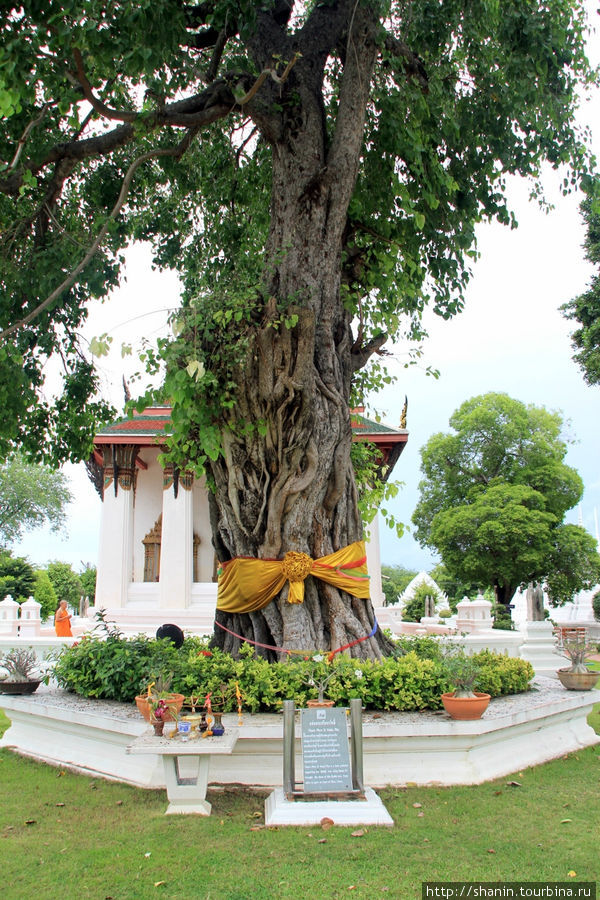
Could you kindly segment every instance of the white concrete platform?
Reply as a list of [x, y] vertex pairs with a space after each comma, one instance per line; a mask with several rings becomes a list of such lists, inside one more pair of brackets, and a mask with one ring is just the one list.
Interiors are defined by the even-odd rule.
[[376, 825], [381, 826], [393, 826], [394, 822], [378, 795], [370, 788], [365, 788], [365, 799], [339, 800], [287, 800], [281, 787], [274, 790], [265, 801], [265, 823], [268, 827], [277, 825], [308, 826], [319, 825], [325, 817], [330, 819], [334, 825], [341, 826]]
[[[565, 690], [556, 678], [538, 677], [531, 692], [492, 700], [482, 720], [471, 722], [452, 721], [443, 711], [365, 713], [363, 717], [363, 782], [375, 788], [409, 783], [450, 785], [482, 783], [600, 742], [599, 738], [586, 720], [594, 704], [600, 702], [600, 690], [574, 692]], [[128, 755], [126, 747], [149, 728], [132, 704], [89, 700], [41, 685], [36, 693], [27, 697], [1, 695], [0, 704], [13, 723], [0, 740], [0, 746], [9, 746], [23, 754], [54, 764], [144, 787], [166, 787], [163, 768], [159, 755]], [[241, 727], [235, 714], [224, 715], [226, 731], [234, 729], [239, 737], [232, 754], [211, 758], [211, 779], [212, 783], [281, 786], [283, 721], [281, 714], [244, 715]], [[296, 771], [301, 771], [300, 725], [296, 732]]]

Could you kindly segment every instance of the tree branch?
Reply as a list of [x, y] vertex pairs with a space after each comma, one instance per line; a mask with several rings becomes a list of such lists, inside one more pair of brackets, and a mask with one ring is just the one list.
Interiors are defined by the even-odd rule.
[[[165, 126], [172, 127], [202, 127], [228, 115], [237, 105], [228, 81], [221, 79], [199, 94], [168, 105], [148, 116], [139, 116], [148, 132]], [[74, 140], [55, 144], [39, 162], [29, 164], [25, 169], [35, 175], [49, 165], [64, 159], [79, 161], [95, 156], [104, 155], [129, 143], [135, 136], [134, 124], [128, 123], [120, 125], [111, 131], [82, 141]], [[0, 181], [0, 192], [10, 195], [16, 195], [23, 182], [23, 173], [14, 173], [13, 175]], [[251, 76], [242, 72], [238, 77], [238, 83], [250, 82]]]
[[50, 106], [50, 103], [45, 103], [39, 115], [28, 124], [23, 133], [18, 143], [16, 151], [12, 161], [8, 168], [8, 172], [14, 170], [16, 167], [25, 145], [32, 131], [44, 118]]
[[82, 55], [78, 48], [75, 48], [73, 53], [77, 70], [77, 76], [85, 98], [98, 113], [106, 118], [123, 122], [134, 122], [138, 119], [139, 114], [135, 112], [113, 110], [109, 107], [99, 98], [95, 96], [85, 73]]
[[380, 352], [388, 337], [388, 333], [382, 333], [374, 337], [366, 344], [359, 346], [355, 345], [352, 349], [351, 354], [351, 362], [353, 371], [357, 371], [363, 367], [374, 353]]
[[29, 323], [58, 299], [63, 292], [73, 285], [77, 278], [89, 263], [99, 248], [109, 229], [111, 221], [116, 218], [125, 201], [134, 176], [139, 166], [151, 159], [169, 156], [179, 158], [188, 148], [195, 133], [189, 133], [177, 147], [157, 149], [143, 154], [133, 161], [125, 174], [118, 199], [84, 258], [49, 296], [26, 316], [21, 320], [0, 332], [0, 339], [6, 338]]
[[428, 74], [423, 62], [419, 56], [410, 49], [406, 43], [390, 33], [386, 33], [383, 46], [393, 57], [400, 58], [405, 61], [404, 69], [408, 76], [416, 79], [425, 93], [429, 92]]

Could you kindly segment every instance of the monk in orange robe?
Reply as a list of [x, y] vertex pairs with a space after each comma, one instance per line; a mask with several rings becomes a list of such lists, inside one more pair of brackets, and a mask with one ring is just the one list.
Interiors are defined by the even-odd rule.
[[72, 636], [71, 623], [70, 625], [71, 616], [67, 608], [67, 600], [61, 600], [55, 615], [55, 629], [57, 636], [61, 637], [66, 636]]

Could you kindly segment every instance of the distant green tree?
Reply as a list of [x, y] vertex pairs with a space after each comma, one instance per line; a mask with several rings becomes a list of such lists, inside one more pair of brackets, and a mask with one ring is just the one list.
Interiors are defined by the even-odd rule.
[[53, 561], [47, 567], [47, 572], [53, 588], [59, 601], [66, 600], [68, 604], [76, 610], [79, 608], [79, 602], [83, 592], [83, 588], [80, 577], [75, 573], [70, 564], [58, 561]]
[[18, 602], [22, 602], [34, 594], [35, 584], [35, 575], [34, 570], [27, 559], [23, 557], [13, 557], [10, 551], [0, 551], [0, 600], [9, 595]]
[[35, 586], [33, 595], [35, 600], [41, 604], [40, 613], [42, 620], [52, 617], [58, 606], [58, 599], [46, 570], [37, 570], [35, 573]]
[[394, 566], [382, 565], [381, 569], [382, 579], [382, 587], [386, 600], [386, 605], [393, 605], [398, 603], [401, 595], [410, 582], [417, 574], [417, 572], [399, 565]]
[[96, 567], [87, 564], [81, 573], [79, 573], [79, 577], [82, 587], [84, 597], [86, 598], [90, 605], [94, 605], [96, 586], [97, 572]]
[[597, 621], [600, 621], [600, 590], [597, 590], [593, 596], [592, 601], [592, 605], [593, 609], [594, 617]]
[[567, 448], [560, 436], [562, 420], [559, 414], [521, 403], [505, 394], [491, 393], [467, 400], [449, 419], [454, 433], [433, 435], [421, 451], [423, 479], [420, 484], [420, 499], [413, 516], [418, 541], [423, 545], [437, 549], [449, 573], [464, 582], [493, 587], [496, 601], [508, 606], [516, 588], [531, 581], [545, 582], [551, 602], [557, 606], [571, 599], [576, 591], [591, 587], [600, 580], [600, 560], [593, 537], [578, 526], [563, 524], [564, 514], [579, 501], [584, 487], [578, 473], [563, 462]]
[[0, 546], [7, 546], [18, 540], [24, 531], [33, 529], [47, 522], [53, 531], [59, 530], [64, 526], [67, 505], [72, 499], [64, 474], [41, 465], [28, 464], [20, 455], [16, 454], [0, 465]]

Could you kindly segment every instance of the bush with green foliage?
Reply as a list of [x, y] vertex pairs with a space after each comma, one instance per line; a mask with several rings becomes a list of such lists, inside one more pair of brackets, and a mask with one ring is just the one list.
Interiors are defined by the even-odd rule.
[[595, 592], [592, 598], [592, 605], [594, 617], [597, 621], [600, 621], [600, 590]]
[[506, 607], [501, 604], [494, 604], [491, 611], [491, 614], [494, 620], [492, 626], [494, 629], [505, 630], [515, 630], [515, 628], [510, 611]]
[[403, 606], [402, 617], [404, 621], [415, 622], [419, 622], [421, 618], [425, 616], [425, 604], [426, 598], [431, 597], [436, 604], [439, 600], [440, 594], [435, 588], [428, 584], [422, 583], [416, 587], [413, 597]]
[[185, 659], [168, 639], [158, 640], [141, 635], [127, 640], [116, 633], [105, 638], [94, 635], [85, 635], [71, 646], [61, 648], [56, 655], [52, 673], [59, 686], [85, 697], [116, 700], [127, 702], [132, 701], [138, 693], [161, 673], [178, 673]]
[[[239, 685], [245, 709], [254, 712], [273, 712], [281, 709], [283, 700], [292, 698], [300, 707], [317, 694], [316, 682], [326, 673], [328, 680], [326, 694], [339, 705], [348, 705], [351, 698], [361, 698], [366, 708], [385, 710], [415, 710], [440, 708], [442, 693], [450, 689], [444, 665], [443, 645], [431, 638], [403, 638], [396, 649], [396, 654], [380, 661], [360, 660], [337, 654], [330, 663], [324, 656], [304, 658], [294, 657], [274, 664], [256, 655], [252, 647], [244, 644], [237, 659], [216, 649], [210, 649], [206, 640], [188, 636], [179, 650], [168, 640], [156, 640], [141, 636], [127, 639], [114, 630], [106, 636], [93, 635], [59, 651], [52, 672], [59, 685], [82, 696], [130, 702], [161, 674], [172, 676], [171, 690], [195, 697], [226, 695], [225, 710], [235, 710], [235, 684]], [[526, 661], [492, 654], [477, 654], [473, 658], [481, 670], [479, 680], [482, 688], [494, 696], [526, 690], [534, 671]]]
[[523, 659], [495, 653], [489, 650], [483, 650], [471, 656], [480, 669], [480, 674], [478, 682], [480, 689], [494, 697], [502, 695], [520, 693], [529, 689], [529, 683], [535, 674], [531, 663]]

